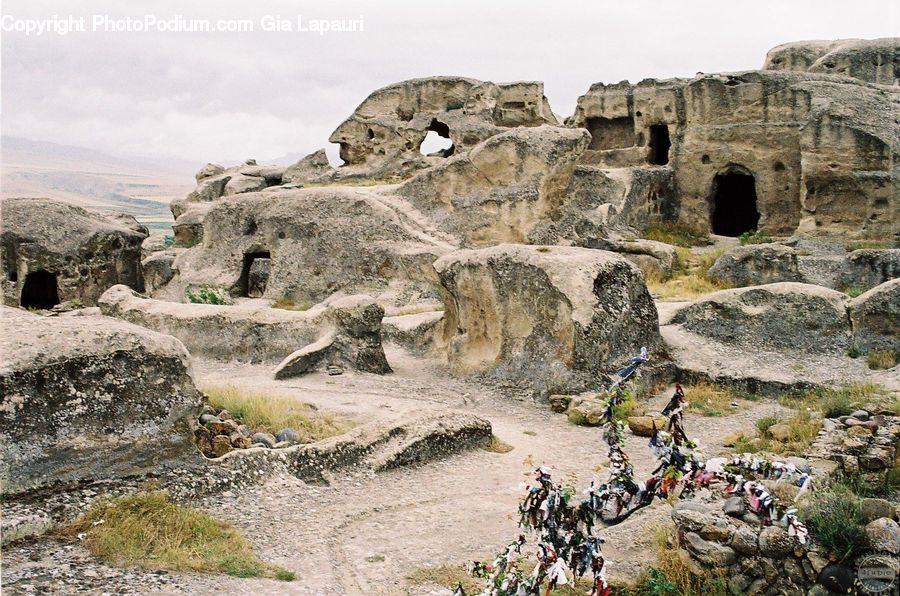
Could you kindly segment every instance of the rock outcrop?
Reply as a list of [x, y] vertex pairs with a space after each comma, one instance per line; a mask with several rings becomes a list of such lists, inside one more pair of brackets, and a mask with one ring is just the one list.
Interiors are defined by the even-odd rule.
[[860, 39], [800, 41], [780, 45], [768, 51], [763, 67], [767, 70], [784, 70], [847, 76], [871, 83], [891, 86], [897, 84], [900, 79], [900, 38], [883, 38], [871, 40]]
[[754, 245], [736, 247], [725, 252], [707, 272], [708, 277], [735, 287], [762, 285], [781, 282], [799, 282], [803, 281], [798, 262], [798, 252], [790, 247], [778, 244], [758, 244]]
[[[340, 144], [340, 157], [345, 163], [338, 171], [343, 176], [356, 175], [370, 177], [398, 176], [439, 162], [444, 158], [468, 151], [481, 142], [511, 127], [558, 124], [543, 93], [543, 84], [539, 82], [494, 83], [459, 77], [430, 77], [405, 81], [381, 88], [370, 94], [330, 136], [329, 141]], [[450, 148], [431, 156], [424, 156], [419, 149], [430, 131], [453, 142]]]
[[462, 250], [438, 259], [434, 264], [445, 293], [444, 337], [448, 360], [455, 370], [463, 372], [483, 371], [543, 392], [562, 390], [578, 391], [620, 366], [642, 346], [648, 346], [652, 353], [659, 342], [657, 312], [639, 270], [619, 255], [610, 252], [572, 247], [558, 247], [502, 244], [491, 248]]
[[509, 242], [526, 243], [534, 226], [556, 215], [564, 199], [578, 158], [587, 146], [588, 136], [584, 131], [548, 126], [514, 129], [492, 137], [477, 145], [469, 152], [452, 158], [445, 163], [418, 174], [400, 188], [399, 193], [432, 219], [440, 230], [459, 238], [464, 246], [476, 246]]
[[303, 311], [295, 311], [273, 308], [267, 305], [225, 306], [202, 304], [181, 304], [145, 298], [124, 286], [116, 286], [107, 291], [100, 300], [101, 311], [107, 316], [116, 317], [179, 338], [193, 355], [228, 361], [234, 360], [267, 363], [282, 362], [276, 374], [279, 378], [307, 372], [329, 366], [345, 367], [382, 374], [390, 372], [381, 344], [381, 321], [384, 311], [367, 296], [336, 297]]
[[[220, 197], [262, 190], [271, 186], [280, 185], [286, 168], [282, 166], [258, 166], [255, 160], [250, 159], [238, 166], [225, 168], [217, 164], [206, 164], [195, 176], [197, 183], [197, 188], [185, 197], [174, 200], [170, 203], [171, 211], [176, 220], [195, 203], [204, 203], [214, 201]], [[176, 245], [184, 245], [176, 235]]]
[[143, 292], [143, 278], [141, 270], [141, 244], [148, 234], [146, 229], [130, 216], [106, 216], [50, 199], [19, 198], [2, 200], [2, 224], [0, 228], [0, 263], [3, 269], [3, 296], [5, 305], [45, 309], [66, 301], [75, 300], [86, 306], [93, 306], [106, 289], [117, 284], [125, 284]]
[[670, 170], [674, 184], [657, 188], [663, 193], [652, 197], [658, 211], [689, 226], [733, 237], [757, 228], [773, 234], [838, 235], [879, 238], [895, 237], [898, 188], [894, 167], [900, 147], [900, 134], [892, 117], [900, 100], [900, 90], [824, 74], [766, 70], [721, 74], [702, 74], [693, 79], [645, 80], [639, 83], [595, 84], [580, 98], [574, 116], [566, 123], [589, 130], [592, 141], [581, 162], [612, 171], [623, 168]]
[[876, 287], [848, 302], [848, 311], [853, 330], [854, 344], [862, 350], [877, 349], [889, 349], [900, 352], [900, 279], [895, 279]]
[[190, 423], [199, 407], [200, 396], [192, 382], [187, 351], [178, 339], [100, 316], [68, 317], [43, 317], [2, 306], [4, 332], [0, 345], [3, 359], [0, 375], [0, 443], [3, 452], [0, 479], [3, 494], [14, 494], [38, 488], [139, 475], [195, 461], [198, 454], [192, 442]]
[[846, 308], [846, 295], [833, 290], [807, 284], [785, 282], [752, 287], [724, 290], [713, 293], [679, 310], [671, 322], [682, 325], [684, 329], [710, 339], [730, 345], [811, 353], [844, 353], [851, 340], [851, 330]]
[[[426, 226], [407, 202], [381, 192], [378, 188], [327, 187], [321, 188], [287, 189], [240, 195], [219, 200], [201, 214], [202, 240], [197, 246], [179, 255], [173, 264], [179, 271], [160, 297], [181, 301], [187, 288], [206, 286], [222, 287], [236, 297], [251, 296], [250, 274], [257, 260], [268, 260], [269, 272], [263, 288], [256, 284], [257, 297], [290, 299], [298, 304], [320, 302], [336, 292], [403, 295], [403, 305], [417, 301], [418, 294], [429, 295], [435, 279], [430, 263], [438, 256], [454, 249], [455, 245]], [[177, 221], [198, 213], [193, 209]]]

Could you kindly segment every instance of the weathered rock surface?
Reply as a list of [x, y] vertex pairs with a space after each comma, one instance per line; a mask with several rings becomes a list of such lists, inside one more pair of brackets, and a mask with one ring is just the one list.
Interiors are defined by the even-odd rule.
[[320, 149], [315, 152], [306, 156], [285, 170], [282, 177], [282, 184], [289, 184], [302, 185], [311, 183], [322, 182], [329, 180], [333, 177], [334, 171], [329, 162], [324, 149]]
[[141, 263], [144, 279], [144, 290], [152, 296], [153, 292], [166, 286], [176, 274], [177, 270], [174, 266], [175, 260], [182, 249], [175, 249], [155, 252], [143, 260]]
[[15, 494], [37, 488], [144, 474], [195, 460], [198, 454], [191, 440], [190, 422], [198, 408], [200, 397], [192, 382], [187, 351], [178, 339], [100, 316], [60, 318], [43, 317], [3, 307], [4, 333], [2, 339], [0, 442], [3, 454], [0, 475], [4, 494]]
[[[195, 203], [200, 203], [214, 201], [220, 197], [263, 190], [268, 187], [281, 184], [285, 166], [258, 166], [254, 160], [247, 160], [244, 164], [228, 168], [223, 167], [217, 164], [207, 164], [195, 176], [198, 184], [196, 189], [183, 198], [173, 200], [170, 205], [173, 216], [177, 219]], [[176, 245], [183, 245], [176, 234]]]
[[367, 372], [385, 373], [390, 371], [381, 345], [380, 334], [383, 309], [366, 296], [336, 297], [303, 311], [294, 311], [272, 308], [267, 305], [243, 305], [225, 306], [202, 304], [181, 304], [145, 298], [124, 286], [115, 286], [100, 299], [101, 310], [104, 314], [172, 335], [180, 339], [192, 354], [226, 361], [279, 362], [307, 344], [315, 344], [328, 337], [325, 353], [307, 366], [282, 364], [280, 376], [290, 376], [290, 371], [297, 374], [333, 364], [343, 365]]
[[[424, 224], [409, 203], [383, 193], [377, 188], [323, 187], [249, 193], [219, 200], [198, 218], [203, 229], [202, 243], [180, 255], [174, 264], [180, 271], [160, 296], [181, 301], [187, 288], [210, 285], [226, 289], [234, 296], [249, 296], [248, 278], [255, 259], [270, 259], [270, 270], [262, 296], [274, 300], [285, 297], [298, 304], [319, 302], [337, 292], [401, 295], [403, 305], [418, 301], [420, 295], [435, 300], [431, 289], [436, 280], [430, 263], [438, 256], [454, 249], [455, 245]], [[176, 229], [183, 219], [200, 213], [192, 209], [176, 221]]]
[[900, 75], [900, 38], [883, 38], [871, 40], [856, 39], [800, 41], [783, 44], [771, 49], [767, 54], [763, 68], [770, 70], [783, 70], [841, 75], [883, 85], [896, 85]]
[[50, 199], [17, 198], [2, 200], [2, 224], [0, 228], [0, 263], [3, 269], [3, 298], [6, 305], [48, 309], [61, 302], [78, 299], [86, 306], [94, 306], [98, 297], [110, 286], [121, 283], [142, 291], [141, 244], [148, 234], [146, 229], [130, 216], [106, 216]]
[[851, 252], [845, 259], [837, 289], [857, 288], [867, 290], [881, 284], [900, 277], [900, 249], [862, 249]]
[[878, 286], [859, 296], [849, 301], [847, 307], [853, 330], [854, 343], [861, 349], [889, 349], [900, 350], [900, 279], [894, 279]]
[[891, 115], [900, 101], [899, 89], [818, 73], [763, 70], [722, 74], [702, 74], [692, 79], [644, 80], [639, 83], [595, 84], [578, 101], [575, 115], [566, 123], [589, 130], [592, 142], [582, 158], [583, 164], [610, 169], [640, 167], [645, 170], [671, 170], [672, 185], [658, 187], [646, 197], [651, 210], [690, 226], [733, 237], [756, 228], [774, 234], [835, 235], [878, 238], [897, 237], [894, 222], [899, 193], [894, 168], [900, 148], [900, 135]]
[[487, 371], [543, 391], [551, 384], [562, 384], [575, 391], [622, 364], [642, 346], [647, 346], [652, 353], [659, 341], [656, 309], [637, 268], [615, 253], [571, 247], [546, 247], [503, 244], [489, 248], [457, 251], [436, 261], [434, 265], [446, 295], [444, 338], [449, 364], [458, 371]]
[[797, 251], [792, 248], [777, 244], [759, 244], [732, 248], [723, 254], [708, 271], [707, 275], [711, 278], [728, 284], [734, 287], [760, 285], [781, 282], [799, 282], [803, 281], [799, 268]]
[[[481, 142], [511, 127], [558, 124], [543, 93], [543, 84], [539, 82], [494, 83], [458, 77], [431, 77], [405, 81], [377, 89], [359, 105], [351, 116], [332, 133], [328, 141], [340, 144], [340, 158], [346, 162], [338, 171], [345, 176], [354, 174], [374, 177], [403, 174], [435, 163], [446, 157], [468, 151]], [[451, 148], [434, 156], [423, 156], [419, 149], [429, 131], [451, 140]]]
[[849, 345], [851, 334], [845, 303], [847, 298], [843, 293], [813, 285], [786, 282], [746, 288], [731, 289], [715, 292], [678, 311], [672, 319], [672, 323], [682, 325], [684, 329], [708, 338], [728, 344], [759, 348], [771, 348], [802, 352], [843, 353]]
[[578, 158], [587, 146], [589, 136], [583, 131], [550, 126], [516, 128], [491, 137], [465, 153], [451, 158], [445, 163], [418, 174], [401, 186], [399, 192], [433, 220], [439, 229], [461, 239], [465, 246], [475, 246], [505, 242], [527, 242], [531, 231], [539, 223], [556, 215], [566, 193]]

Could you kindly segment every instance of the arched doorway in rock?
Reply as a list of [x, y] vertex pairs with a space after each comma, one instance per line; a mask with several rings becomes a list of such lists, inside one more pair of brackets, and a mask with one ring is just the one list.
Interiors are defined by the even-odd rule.
[[650, 125], [649, 156], [649, 162], [655, 165], [666, 165], [669, 161], [669, 152], [671, 143], [668, 126], [664, 124]]
[[420, 151], [423, 155], [430, 156], [449, 157], [455, 153], [455, 146], [450, 137], [450, 130], [448, 125], [433, 118], [426, 130], [426, 135], [420, 146]]
[[742, 166], [732, 165], [716, 175], [713, 181], [710, 199], [712, 233], [725, 236], [737, 237], [746, 232], [756, 230], [759, 222], [760, 216], [757, 206], [757, 199], [754, 174]]
[[241, 276], [238, 283], [239, 287], [240, 297], [261, 298], [265, 293], [271, 269], [271, 256], [269, 252], [265, 251], [257, 251], [244, 254]]
[[44, 270], [37, 270], [27, 274], [25, 278], [20, 297], [20, 305], [25, 308], [34, 309], [49, 309], [60, 303], [58, 292], [57, 278], [57, 274]]

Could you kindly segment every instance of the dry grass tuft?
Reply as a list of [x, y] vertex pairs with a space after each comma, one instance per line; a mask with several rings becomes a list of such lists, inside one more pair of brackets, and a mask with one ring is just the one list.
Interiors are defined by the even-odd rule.
[[666, 528], [658, 527], [654, 536], [654, 548], [656, 555], [656, 565], [643, 572], [634, 585], [622, 590], [623, 593], [656, 595], [663, 596], [676, 596], [700, 594], [707, 596], [724, 596], [728, 594], [727, 581], [724, 570], [712, 568], [708, 569], [704, 575], [695, 574], [696, 566], [692, 569], [689, 556], [672, 538]]
[[874, 370], [881, 369], [890, 369], [900, 363], [900, 351], [887, 349], [881, 350], [871, 350], [867, 353], [866, 360], [869, 368]]
[[312, 442], [344, 433], [355, 425], [352, 421], [339, 419], [331, 415], [318, 412], [314, 406], [285, 397], [269, 394], [249, 391], [230, 385], [208, 385], [201, 388], [208, 397], [210, 405], [228, 410], [235, 419], [256, 431], [274, 433], [284, 428], [292, 428], [299, 433], [301, 442]]
[[297, 303], [292, 299], [288, 297], [281, 297], [272, 303], [271, 307], [280, 309], [298, 311], [305, 311], [310, 309], [314, 304], [310, 302], [303, 302]]
[[490, 440], [481, 447], [485, 451], [496, 453], [507, 453], [512, 451], [514, 447], [500, 439], [496, 435], [492, 435]]
[[172, 503], [164, 492], [140, 493], [115, 500], [104, 500], [94, 503], [90, 510], [62, 531], [67, 536], [81, 536], [93, 555], [110, 564], [118, 566], [136, 566], [146, 569], [223, 573], [239, 577], [272, 577], [288, 581], [295, 579], [295, 574], [288, 570], [265, 563], [255, 556], [249, 544], [230, 524], [215, 519], [206, 514]]
[[688, 405], [687, 410], [708, 417], [719, 417], [728, 415], [736, 411], [737, 407], [730, 405], [734, 401], [738, 400], [740, 396], [726, 387], [707, 383], [699, 383], [685, 388], [685, 392]]
[[730, 288], [728, 284], [708, 278], [706, 273], [725, 250], [708, 251], [698, 256], [683, 248], [678, 248], [677, 253], [677, 261], [671, 277], [666, 278], [655, 272], [650, 271], [645, 274], [645, 280], [648, 288], [652, 295], [663, 300], [694, 299], [709, 293]]
[[483, 581], [469, 575], [464, 565], [444, 565], [433, 567], [422, 567], [415, 569], [407, 575], [407, 579], [414, 585], [431, 584], [442, 586], [454, 590], [460, 584], [466, 593], [477, 594], [483, 589]]
[[666, 243], [671, 245], [684, 247], [699, 246], [704, 246], [709, 244], [709, 233], [689, 227], [682, 224], [674, 223], [661, 223], [649, 226], [643, 233], [643, 237], [647, 239]]

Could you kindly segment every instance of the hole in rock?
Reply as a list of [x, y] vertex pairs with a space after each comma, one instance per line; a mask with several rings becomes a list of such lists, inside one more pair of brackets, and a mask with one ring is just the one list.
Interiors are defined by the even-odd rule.
[[586, 123], [587, 128], [591, 135], [591, 142], [588, 149], [599, 150], [605, 150], [619, 148], [626, 148], [635, 146], [636, 137], [633, 118], [629, 117], [614, 118], [612, 119], [600, 117], [598, 118], [587, 118]]
[[649, 155], [650, 163], [657, 165], [666, 165], [669, 161], [669, 151], [671, 144], [669, 134], [668, 126], [663, 124], [650, 126], [650, 141], [649, 143], [650, 151]]
[[760, 215], [757, 209], [757, 201], [754, 176], [742, 168], [739, 170], [733, 169], [721, 174], [717, 174], [714, 178], [712, 196], [712, 233], [720, 235], [735, 237], [749, 231], [757, 230]]
[[17, 271], [13, 269], [8, 271], [7, 278], [9, 282], [16, 283], [18, 280], [18, 275]]
[[269, 252], [255, 252], [244, 254], [241, 277], [239, 281], [240, 291], [240, 295], [244, 297], [259, 298], [263, 296], [265, 292], [271, 268], [271, 257]]
[[40, 309], [49, 309], [60, 303], [58, 293], [57, 278], [56, 274], [43, 270], [39, 270], [27, 274], [24, 283], [20, 299], [20, 305], [25, 308]]
[[450, 157], [455, 152], [455, 147], [450, 137], [450, 127], [434, 118], [427, 128], [427, 132], [425, 137], [420, 146], [420, 152], [424, 155], [429, 156]]

